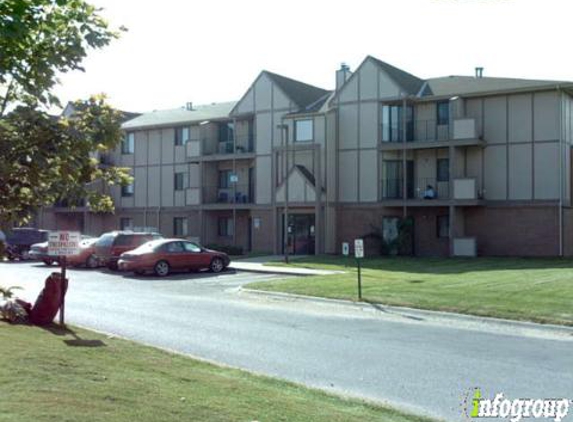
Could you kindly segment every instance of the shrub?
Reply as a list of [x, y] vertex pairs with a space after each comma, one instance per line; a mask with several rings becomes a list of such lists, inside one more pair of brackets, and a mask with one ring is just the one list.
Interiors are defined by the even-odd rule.
[[225, 245], [214, 244], [210, 244], [205, 246], [206, 248], [211, 249], [218, 251], [223, 252], [229, 255], [243, 255], [243, 248], [239, 246]]

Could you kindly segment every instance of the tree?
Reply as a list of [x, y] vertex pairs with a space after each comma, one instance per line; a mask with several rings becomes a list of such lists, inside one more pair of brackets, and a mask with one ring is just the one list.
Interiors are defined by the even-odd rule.
[[82, 0], [1, 0], [0, 8], [0, 223], [27, 221], [39, 207], [50, 205], [64, 198], [74, 203], [86, 198], [93, 211], [112, 211], [114, 205], [104, 189], [94, 189], [94, 185], [127, 184], [130, 180], [126, 169], [99, 165], [98, 154], [113, 149], [122, 137], [120, 128], [121, 114], [110, 107], [102, 95], [74, 103], [75, 112], [71, 118], [55, 118], [47, 113], [45, 109], [60, 104], [53, 91], [59, 73], [83, 69], [80, 65], [90, 49], [102, 48], [118, 37], [118, 32], [111, 30], [96, 8]]

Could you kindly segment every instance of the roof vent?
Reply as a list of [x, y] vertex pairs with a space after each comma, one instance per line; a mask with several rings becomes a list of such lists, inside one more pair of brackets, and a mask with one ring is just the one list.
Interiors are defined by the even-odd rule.
[[482, 67], [476, 67], [475, 70], [475, 77], [478, 78], [482, 78], [483, 76], [483, 72], [484, 68]]
[[193, 109], [193, 103], [191, 102], [187, 102], [185, 108], [187, 110], [192, 111]]

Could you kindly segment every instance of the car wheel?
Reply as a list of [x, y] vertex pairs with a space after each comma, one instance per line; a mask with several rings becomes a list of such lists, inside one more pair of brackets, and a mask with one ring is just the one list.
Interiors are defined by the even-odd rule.
[[220, 258], [214, 258], [211, 262], [210, 266], [210, 270], [215, 273], [217, 273], [221, 272], [224, 268], [224, 264], [222, 259]]
[[107, 268], [113, 271], [117, 271], [118, 270], [118, 266], [117, 263], [108, 263], [107, 266]]
[[20, 259], [21, 260], [22, 260], [26, 261], [31, 259], [28, 250], [24, 250], [21, 252]]
[[87, 269], [88, 268], [93, 269], [98, 267], [98, 261], [96, 257], [92, 254], [87, 258], [85, 264]]
[[168, 275], [170, 271], [170, 267], [167, 261], [160, 261], [155, 264], [154, 269], [155, 274], [160, 277], [163, 277]]
[[51, 266], [53, 263], [53, 261], [51, 260], [45, 259], [47, 260], [43, 260], [43, 263], [47, 266]]

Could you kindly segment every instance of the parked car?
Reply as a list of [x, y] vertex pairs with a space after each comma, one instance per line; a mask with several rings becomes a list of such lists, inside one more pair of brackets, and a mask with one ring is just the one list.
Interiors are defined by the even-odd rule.
[[163, 239], [159, 233], [144, 232], [114, 231], [102, 235], [95, 244], [95, 254], [100, 263], [113, 270], [117, 270], [117, 263], [121, 254], [134, 249], [151, 240]]
[[204, 248], [196, 243], [179, 239], [162, 239], [148, 242], [133, 250], [122, 254], [118, 263], [119, 269], [123, 271], [132, 271], [138, 274], [142, 274], [148, 271], [152, 271], [157, 275], [162, 277], [168, 275], [171, 271], [186, 270], [195, 270], [208, 269], [216, 273], [223, 271], [230, 263], [230, 259], [228, 255], [222, 252]]
[[48, 241], [48, 237], [49, 231], [32, 228], [13, 228], [6, 236], [6, 255], [10, 261], [17, 259], [22, 260], [30, 259], [29, 252], [31, 246], [36, 243]]
[[[96, 268], [99, 266], [99, 262], [95, 254], [95, 245], [98, 239], [88, 236], [82, 235], [82, 239], [80, 242], [80, 253], [77, 255], [66, 256], [67, 265], [77, 267], [84, 266], [87, 268]], [[59, 263], [60, 261], [58, 257], [48, 255], [48, 242], [33, 244], [30, 249], [30, 258], [41, 261], [47, 265], [51, 265], [55, 262]]]

